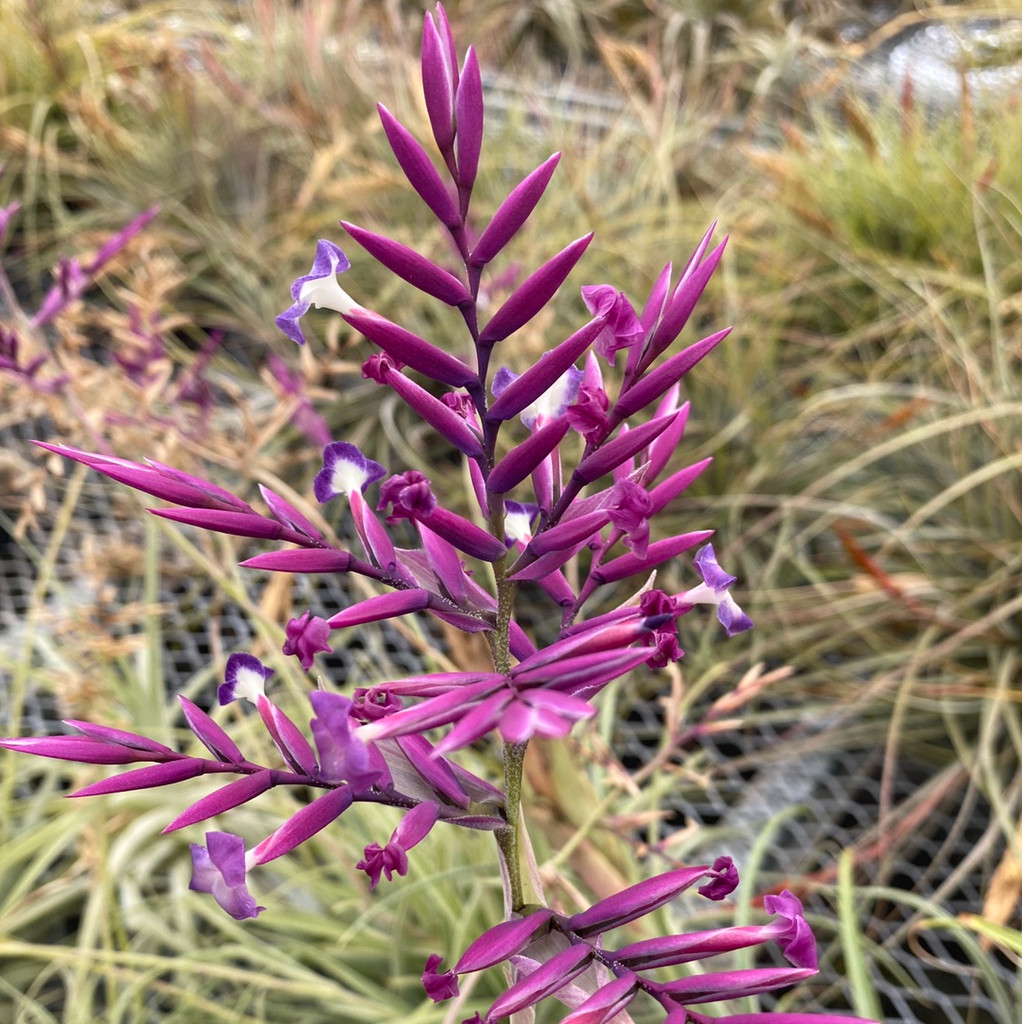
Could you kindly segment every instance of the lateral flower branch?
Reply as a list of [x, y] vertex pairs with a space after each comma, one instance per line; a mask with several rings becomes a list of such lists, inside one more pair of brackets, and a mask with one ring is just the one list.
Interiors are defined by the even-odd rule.
[[[248, 891], [247, 872], [293, 850], [362, 800], [400, 808], [404, 815], [384, 845], [369, 843], [359, 864], [373, 886], [409, 870], [408, 854], [440, 822], [494, 833], [505, 886], [506, 918], [474, 941], [448, 972], [431, 956], [422, 978], [427, 995], [438, 1000], [456, 996], [459, 976], [504, 963], [509, 987], [475, 1022], [502, 1020], [552, 995], [567, 1005], [570, 1024], [604, 1024], [641, 996], [660, 1006], [667, 1024], [709, 1021], [692, 1006], [774, 990], [816, 973], [815, 944], [798, 899], [787, 892], [764, 899], [770, 922], [619, 944], [606, 935], [657, 910], [694, 885], [709, 900], [725, 899], [739, 881], [729, 858], [652, 877], [571, 916], [528, 903], [522, 872], [522, 766], [532, 737], [561, 738], [594, 713], [601, 690], [631, 672], [682, 658], [677, 621], [699, 605], [710, 605], [729, 637], [753, 626], [730, 592], [735, 579], [718, 564], [707, 529], [657, 537], [651, 524], [706, 469], [709, 459], [672, 469], [690, 408], [679, 397], [682, 378], [729, 334], [721, 329], [676, 351], [675, 346], [725, 249], [709, 229], [678, 274], [666, 265], [639, 310], [612, 284], [585, 286], [581, 297], [590, 319], [520, 373], [511, 370], [503, 347], [555, 297], [593, 239], [586, 233], [527, 275], [490, 316], [480, 298], [492, 262], [513, 240], [543, 196], [560, 159], [554, 154], [516, 185], [479, 233], [474, 228], [472, 198], [483, 142], [483, 94], [477, 57], [470, 47], [459, 67], [451, 28], [440, 5], [424, 22], [421, 78], [439, 169], [415, 135], [380, 105], [381, 123], [398, 165], [452, 244], [458, 266], [444, 267], [400, 242], [345, 221], [341, 225], [355, 244], [410, 285], [459, 311], [466, 331], [460, 345], [445, 349], [352, 298], [337, 281], [352, 263], [333, 241], [319, 240], [311, 269], [291, 286], [292, 304], [275, 322], [294, 343], [305, 344], [303, 322], [313, 307], [333, 310], [374, 346], [362, 374], [393, 393], [466, 460], [477, 520], [453, 511], [422, 472], [386, 469], [343, 438], [326, 444], [312, 490], [319, 503], [345, 502], [358, 541], [351, 551], [334, 546], [293, 504], [262, 486], [263, 511], [218, 486], [155, 461], [136, 462], [47, 443], [43, 447], [175, 506], [151, 511], [184, 525], [281, 544], [240, 564], [285, 573], [355, 573], [375, 582], [380, 592], [322, 619], [309, 610], [287, 622], [284, 649], [308, 671], [335, 631], [420, 612], [487, 640], [492, 660], [476, 670], [418, 674], [380, 682], [350, 695], [313, 688], [306, 731], [271, 699], [273, 671], [249, 653], [230, 654], [218, 702], [251, 703], [280, 755], [276, 766], [251, 762], [207, 711], [181, 697], [181, 714], [209, 756], [188, 756], [139, 735], [82, 721], [67, 722], [75, 734], [0, 740], [9, 749], [91, 764], [143, 765], [78, 790], [81, 797], [168, 785], [210, 773], [230, 779], [167, 824], [170, 832], [225, 814], [275, 786], [302, 786], [320, 794], [251, 849], [240, 836], [214, 830], [193, 847], [193, 889], [209, 894], [235, 919], [253, 918], [263, 910]], [[666, 982], [648, 972], [766, 943], [778, 944], [789, 967], [708, 971]], [[544, 594], [560, 622], [556, 638], [540, 647], [520, 620], [520, 583]], [[503, 752], [503, 789], [463, 769], [457, 751], [496, 733]], [[653, 587], [655, 569], [695, 548], [691, 586], [674, 594]], [[844, 1024], [852, 1017], [764, 1012], [711, 1019], [732, 1022]], [[647, 582], [612, 611], [604, 611], [609, 587], [637, 576]], [[616, 365], [617, 388], [606, 384], [603, 367]]]

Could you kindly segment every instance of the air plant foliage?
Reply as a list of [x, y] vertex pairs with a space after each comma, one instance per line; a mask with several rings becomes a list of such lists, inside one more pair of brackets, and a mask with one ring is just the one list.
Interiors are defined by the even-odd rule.
[[[350, 520], [358, 544], [338, 548], [299, 508], [262, 486], [263, 511], [208, 481], [154, 461], [136, 462], [59, 445], [41, 446], [177, 507], [150, 510], [163, 518], [202, 529], [277, 543], [241, 565], [283, 573], [354, 573], [374, 582], [380, 592], [324, 618], [308, 610], [287, 622], [283, 651], [310, 671], [317, 653], [331, 651], [330, 632], [420, 612], [487, 641], [491, 659], [472, 671], [433, 672], [380, 681], [347, 695], [323, 682], [309, 693], [311, 716], [306, 730], [272, 700], [274, 671], [250, 653], [231, 653], [217, 694], [221, 706], [241, 700], [258, 714], [280, 758], [271, 766], [250, 760], [206, 709], [181, 696], [181, 713], [207, 755], [187, 755], [137, 734], [83, 721], [67, 722], [74, 734], [0, 740], [7, 749], [91, 764], [142, 765], [79, 789], [77, 797], [159, 787], [211, 774], [226, 780], [166, 825], [169, 832], [223, 816], [275, 786], [303, 787], [315, 796], [252, 848], [231, 832], [209, 831], [192, 849], [194, 891], [210, 894], [229, 915], [243, 921], [264, 911], [249, 891], [249, 873], [334, 825], [357, 800], [399, 808], [404, 814], [385, 844], [369, 843], [359, 864], [372, 887], [409, 871], [409, 854], [439, 822], [494, 834], [507, 911], [444, 972], [440, 953], [430, 956], [422, 976], [425, 993], [437, 1002], [457, 997], [460, 976], [504, 964], [507, 990], [469, 1022], [497, 1022], [553, 996], [566, 1005], [570, 1024], [626, 1020], [629, 1003], [641, 996], [660, 1006], [666, 1024], [709, 1021], [841, 1024], [854, 1018], [826, 1014], [770, 1013], [707, 1017], [692, 1007], [787, 987], [817, 973], [815, 941], [797, 898], [787, 891], [763, 898], [769, 922], [621, 942], [628, 928], [694, 887], [706, 900], [724, 900], [738, 884], [737, 867], [726, 857], [653, 876], [572, 915], [548, 906], [527, 872], [522, 807], [522, 760], [532, 737], [559, 739], [596, 713], [600, 692], [616, 679], [681, 659], [679, 620], [699, 606], [711, 605], [728, 637], [753, 625], [730, 593], [735, 579], [718, 564], [707, 529], [657, 537], [654, 522], [704, 470], [709, 459], [672, 469], [690, 408], [679, 400], [681, 379], [729, 333], [722, 329], [679, 349], [679, 338], [725, 249], [708, 230], [678, 274], [668, 264], [639, 309], [612, 284], [586, 285], [581, 300], [590, 318], [524, 370], [514, 356], [515, 335], [555, 298], [593, 238], [586, 233], [527, 275], [492, 314], [481, 299], [492, 261], [506, 250], [545, 194], [560, 158], [555, 153], [515, 186], [480, 231], [472, 216], [472, 197], [483, 146], [484, 102], [478, 59], [470, 47], [460, 64], [449, 23], [441, 6], [423, 24], [422, 69], [425, 103], [439, 168], [417, 137], [381, 104], [379, 115], [395, 160], [452, 245], [454, 263], [445, 266], [386, 236], [342, 221], [351, 240], [398, 277], [461, 314], [462, 343], [442, 347], [348, 295], [337, 279], [353, 265], [337, 243], [320, 240], [310, 271], [293, 282], [291, 306], [275, 321], [288, 338], [305, 345], [304, 320], [314, 307], [333, 310], [373, 346], [362, 374], [393, 393], [459, 453], [468, 467], [470, 513], [417, 470], [385, 468], [344, 439], [328, 441], [312, 488], [316, 501]], [[765, 944], [776, 944], [789, 964], [783, 967], [706, 970], [665, 981], [663, 969]], [[457, 751], [495, 735], [504, 765], [500, 787], [460, 766]], [[691, 586], [675, 594], [656, 588], [656, 569], [693, 549]], [[557, 635], [540, 646], [523, 623], [536, 617], [520, 591], [548, 601]], [[609, 587], [638, 580], [610, 611]]]

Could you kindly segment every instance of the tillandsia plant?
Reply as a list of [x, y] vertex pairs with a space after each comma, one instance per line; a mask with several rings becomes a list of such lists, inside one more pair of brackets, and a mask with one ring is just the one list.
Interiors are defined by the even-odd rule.
[[[359, 865], [373, 885], [408, 871], [408, 853], [440, 822], [494, 833], [507, 917], [477, 938], [446, 972], [439, 953], [428, 959], [422, 978], [426, 994], [438, 1001], [458, 996], [458, 977], [503, 963], [508, 989], [471, 1022], [489, 1022], [519, 1014], [552, 995], [568, 1006], [570, 1024], [624, 1020], [634, 998], [653, 1001], [669, 1024], [714, 1020], [838, 1024], [853, 1017], [774, 1012], [709, 1018], [692, 1007], [778, 989], [812, 976], [817, 970], [815, 942], [798, 899], [788, 891], [763, 899], [770, 922], [619, 943], [615, 933], [694, 887], [709, 900], [723, 900], [739, 880], [731, 859], [672, 869], [571, 914], [548, 906], [531, 860], [522, 804], [523, 756], [532, 737], [561, 738], [594, 713], [601, 690], [632, 671], [680, 659], [678, 620], [700, 605], [711, 605], [729, 636], [752, 626], [729, 592], [735, 579], [719, 566], [706, 529], [654, 540], [650, 524], [703, 470], [709, 460], [670, 470], [689, 412], [679, 401], [680, 379], [729, 333], [724, 329], [671, 353], [725, 248], [707, 233], [676, 279], [667, 265], [639, 312], [610, 284], [582, 288], [590, 320], [518, 375], [502, 364], [502, 347], [554, 297], [592, 239], [584, 235], [527, 276], [491, 316], [483, 317], [483, 279], [544, 194], [559, 159], [553, 155], [513, 189], [478, 235], [471, 230], [471, 202], [483, 140], [483, 94], [477, 57], [470, 48], [459, 68], [449, 24], [441, 7], [425, 20], [421, 58], [425, 103], [443, 172], [409, 130], [381, 105], [379, 114], [397, 163], [453, 244], [459, 266], [454, 271], [383, 235], [344, 222], [349, 236], [387, 269], [462, 315], [466, 337], [457, 347], [440, 347], [349, 297], [336, 278], [351, 265], [337, 244], [320, 240], [311, 271], [293, 283], [293, 305], [276, 320], [286, 335], [304, 345], [303, 320], [313, 306], [333, 309], [375, 346], [362, 373], [393, 392], [462, 455], [478, 515], [462, 515], [415, 469], [392, 474], [344, 439], [328, 442], [313, 490], [320, 504], [346, 498], [358, 550], [337, 547], [301, 510], [263, 486], [267, 515], [216, 485], [157, 462], [138, 463], [57, 445], [42, 446], [181, 508], [152, 510], [163, 519], [285, 545], [240, 563], [251, 568], [288, 573], [357, 573], [382, 591], [325, 619], [308, 611], [287, 623], [284, 650], [309, 670], [334, 631], [419, 612], [487, 640], [491, 661], [475, 670], [427, 673], [381, 682], [347, 695], [322, 685], [311, 692], [311, 738], [268, 696], [274, 672], [250, 653], [230, 654], [218, 702], [250, 701], [280, 754], [276, 766], [252, 762], [208, 712], [182, 696], [183, 718], [210, 755], [189, 756], [139, 735], [83, 721], [68, 722], [77, 735], [3, 740], [6, 748], [92, 764], [150, 763], [79, 789], [78, 797], [169, 785], [209, 773], [231, 778], [170, 822], [167, 832], [221, 816], [275, 786], [306, 787], [320, 794], [249, 850], [241, 836], [213, 830], [193, 850], [192, 889], [208, 893], [237, 920], [262, 912], [248, 888], [247, 872], [287, 853], [335, 821], [357, 800], [392, 806], [405, 812], [386, 845], [368, 844]], [[665, 981], [661, 969], [768, 943], [778, 944], [789, 967], [710, 970]], [[497, 786], [458, 765], [457, 751], [495, 733], [500, 739], [504, 784]], [[541, 645], [521, 623], [526, 581], [557, 610], [557, 635]], [[695, 547], [693, 585], [677, 594], [655, 589], [656, 568]], [[606, 587], [635, 578], [640, 581], [624, 601], [607, 611]], [[605, 384], [603, 364], [615, 367], [616, 388]]]

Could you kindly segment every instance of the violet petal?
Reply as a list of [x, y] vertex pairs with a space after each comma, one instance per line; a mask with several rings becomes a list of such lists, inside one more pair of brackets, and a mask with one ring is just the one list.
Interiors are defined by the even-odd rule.
[[193, 876], [189, 886], [192, 890], [212, 894], [220, 906], [237, 920], [255, 917], [266, 908], [257, 905], [249, 893], [245, 883], [246, 854], [242, 838], [229, 833], [206, 832], [207, 849], [198, 844], [191, 844], [193, 864]]

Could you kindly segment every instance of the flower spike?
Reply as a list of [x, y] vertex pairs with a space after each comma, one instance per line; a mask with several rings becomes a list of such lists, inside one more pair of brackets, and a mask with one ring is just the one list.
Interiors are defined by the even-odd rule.
[[[753, 625], [730, 594], [736, 579], [719, 566], [706, 529], [663, 537], [655, 521], [709, 464], [674, 462], [690, 411], [680, 392], [683, 377], [728, 336], [725, 328], [670, 352], [725, 252], [710, 226], [674, 283], [667, 263], [639, 311], [614, 284], [585, 285], [575, 302], [577, 323], [542, 354], [517, 353], [498, 366], [492, 349], [530, 324], [552, 303], [593, 240], [586, 233], [538, 266], [520, 267], [506, 251], [545, 194], [561, 156], [555, 153], [515, 185], [477, 236], [472, 204], [484, 138], [484, 81], [474, 47], [460, 64], [450, 22], [439, 3], [423, 22], [421, 68], [425, 111], [438, 154], [380, 104], [384, 134], [406, 179], [437, 220], [450, 253], [438, 261], [384, 233], [341, 221], [346, 234], [386, 270], [445, 307], [431, 340], [354, 300], [338, 283], [350, 260], [333, 241], [319, 240], [311, 269], [291, 284], [292, 305], [274, 320], [290, 339], [304, 345], [303, 319], [313, 307], [333, 310], [372, 347], [361, 359], [362, 376], [394, 392], [408, 437], [380, 436], [417, 461], [388, 471], [350, 442], [332, 440], [327, 421], [312, 409], [304, 378], [271, 356], [269, 366], [293, 424], [323, 452], [310, 491], [320, 505], [344, 495], [343, 532], [357, 548], [342, 551], [303, 500], [260, 486], [264, 512], [210, 481], [154, 461], [139, 462], [48, 444], [41, 446], [176, 507], [150, 510], [162, 518], [214, 532], [276, 543], [242, 566], [287, 573], [354, 573], [373, 581], [372, 597], [351, 587], [339, 607], [286, 613], [282, 651], [310, 672], [337, 628], [349, 631], [424, 611], [444, 632], [415, 630], [422, 669], [390, 680], [387, 665], [358, 663], [375, 681], [348, 696], [323, 678], [309, 696], [311, 714], [297, 722], [265, 692], [274, 672], [251, 652], [229, 654], [218, 702], [250, 701], [224, 717], [265, 729], [273, 744], [269, 766], [251, 761], [209, 711], [181, 697], [191, 754], [110, 726], [69, 720], [70, 735], [0, 739], [3, 749], [92, 765], [128, 766], [70, 795], [118, 794], [208, 777], [211, 784], [164, 827], [169, 833], [230, 813], [278, 786], [294, 787], [297, 809], [251, 850], [240, 835], [212, 830], [192, 846], [192, 890], [207, 893], [239, 922], [263, 911], [247, 888], [247, 870], [283, 856], [334, 824], [357, 801], [396, 809], [397, 823], [386, 842], [358, 843], [370, 889], [409, 871], [409, 853], [441, 822], [495, 835], [506, 912], [469, 945], [450, 971], [432, 954], [420, 978], [434, 1002], [459, 996], [459, 975], [502, 966], [507, 983], [484, 1014], [467, 1010], [465, 1024], [496, 1024], [554, 996], [568, 1007], [565, 1024], [614, 1024], [639, 997], [652, 1024], [854, 1024], [850, 1016], [777, 1013], [704, 1017], [693, 1006], [748, 997], [807, 979], [817, 971], [816, 944], [799, 899], [787, 890], [764, 897], [761, 923], [652, 936], [649, 918], [689, 889], [718, 902], [733, 892], [739, 877], [729, 857], [664, 872], [578, 907], [571, 887], [558, 887], [558, 909], [547, 905], [526, 834], [525, 752], [532, 739], [557, 740], [597, 714], [601, 690], [630, 673], [665, 667], [683, 656], [680, 632], [696, 604], [711, 605], [729, 636]], [[99, 269], [154, 213], [149, 210], [107, 243], [91, 262], [62, 258], [40, 311], [22, 322], [38, 329], [80, 295]], [[36, 380], [45, 359], [12, 330], [0, 327], [0, 373], [14, 374], [37, 393], [62, 395], [66, 379]], [[166, 351], [155, 322], [138, 313], [130, 326], [138, 341], [129, 357], [114, 357], [133, 385], [149, 388]], [[656, 586], [656, 569], [692, 547], [698, 584], [673, 595]], [[504, 791], [458, 764], [455, 753], [474, 743], [473, 761], [501, 749]], [[218, 332], [174, 394], [209, 412], [200, 372], [220, 340]], [[778, 950], [786, 965], [734, 969], [732, 953], [766, 945]], [[674, 738], [685, 743], [717, 721], [731, 694]], [[641, 574], [642, 580], [591, 609], [596, 590]], [[436, 434], [425, 452], [416, 434], [423, 424]], [[18, 205], [0, 208], [0, 237]], [[465, 494], [450, 496], [444, 487], [461, 475]]]

